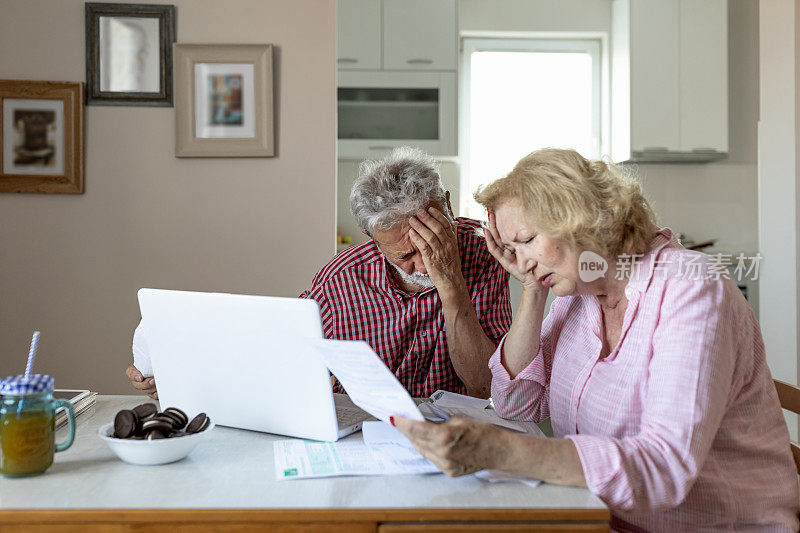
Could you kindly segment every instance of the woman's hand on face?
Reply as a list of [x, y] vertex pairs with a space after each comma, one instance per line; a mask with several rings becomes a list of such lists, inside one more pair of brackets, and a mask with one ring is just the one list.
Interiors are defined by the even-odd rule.
[[495, 468], [505, 451], [502, 445], [502, 430], [491, 424], [459, 417], [452, 418], [442, 423], [421, 422], [397, 415], [392, 418], [395, 427], [409, 439], [416, 450], [424, 457], [432, 462], [448, 476], [456, 477], [473, 473], [481, 470]]
[[526, 272], [519, 271], [516, 253], [504, 246], [498, 232], [496, 225], [496, 220], [494, 212], [490, 210], [488, 213], [488, 227], [484, 233], [489, 252], [496, 258], [503, 268], [522, 284], [524, 288], [533, 289], [538, 292], [540, 291], [547, 292], [547, 289], [540, 284], [532, 269]]

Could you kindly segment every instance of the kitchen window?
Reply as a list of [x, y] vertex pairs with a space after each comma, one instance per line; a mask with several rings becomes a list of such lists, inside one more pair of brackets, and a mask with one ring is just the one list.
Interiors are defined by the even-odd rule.
[[474, 218], [486, 218], [483, 209], [471, 198], [476, 188], [505, 175], [521, 157], [538, 148], [551, 147], [573, 148], [589, 159], [601, 156], [601, 39], [477, 38], [463, 37], [462, 42], [462, 55], [460, 119], [460, 154], [462, 162], [462, 213]]

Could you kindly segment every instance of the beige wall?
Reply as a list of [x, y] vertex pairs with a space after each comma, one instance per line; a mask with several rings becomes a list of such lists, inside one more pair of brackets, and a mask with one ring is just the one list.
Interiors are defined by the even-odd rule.
[[[760, 106], [758, 139], [759, 181], [759, 249], [765, 259], [760, 273], [761, 323], [767, 358], [773, 377], [794, 384], [798, 383], [798, 350], [800, 346], [800, 267], [798, 260], [800, 245], [800, 151], [797, 147], [800, 136], [800, 0], [761, 0], [759, 4], [760, 54]], [[792, 439], [798, 440], [798, 417], [784, 410]]]
[[[54, 375], [58, 387], [87, 387], [110, 394], [131, 390], [122, 372], [130, 360], [131, 333], [139, 318], [136, 290], [151, 287], [293, 296], [302, 290], [334, 251], [335, 188], [335, 3], [327, 0], [169, 0], [177, 9], [177, 41], [183, 43], [274, 43], [277, 154], [275, 158], [235, 159], [178, 159], [174, 157], [174, 108], [88, 106], [86, 110], [86, 193], [82, 195], [0, 195], [0, 376], [23, 371], [31, 331], [41, 329], [42, 338], [36, 370]], [[84, 81], [84, 1], [73, 0], [2, 0], [0, 7], [0, 78]]]

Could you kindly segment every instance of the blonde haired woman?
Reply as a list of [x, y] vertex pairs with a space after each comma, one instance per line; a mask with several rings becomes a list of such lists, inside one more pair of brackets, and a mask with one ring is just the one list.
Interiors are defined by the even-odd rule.
[[[418, 450], [452, 476], [484, 469], [498, 469], [561, 484], [586, 486], [612, 509], [612, 528], [619, 531], [798, 530], [798, 484], [785, 425], [765, 357], [759, 325], [735, 284], [710, 267], [705, 255], [685, 250], [668, 229], [659, 229], [637, 182], [601, 161], [588, 161], [573, 150], [547, 149], [530, 153], [508, 174], [474, 195], [489, 210], [488, 249], [523, 285], [522, 299], [510, 330], [490, 360], [495, 409], [506, 418], [538, 421], [550, 416], [556, 439], [542, 439], [511, 433], [489, 425], [457, 418], [438, 425], [395, 417], [396, 426], [411, 439]], [[548, 289], [557, 296], [547, 317], [543, 317]]]

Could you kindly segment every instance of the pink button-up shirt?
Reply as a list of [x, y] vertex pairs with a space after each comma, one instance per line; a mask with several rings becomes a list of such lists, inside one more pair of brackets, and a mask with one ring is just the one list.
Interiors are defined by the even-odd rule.
[[[490, 361], [493, 401], [498, 413], [507, 418], [538, 421], [550, 416], [555, 436], [570, 438], [577, 449], [589, 488], [611, 508], [613, 528], [625, 531], [797, 531], [800, 506], [798, 480], [789, 445], [789, 437], [766, 360], [759, 325], [736, 285], [730, 280], [717, 278], [705, 255], [683, 249], [669, 230], [660, 230], [648, 254], [633, 263], [625, 293], [628, 303], [618, 344], [606, 358], [600, 359], [603, 334], [602, 312], [597, 297], [585, 295], [556, 298], [543, 324], [539, 352], [528, 367], [512, 380], [501, 362], [502, 342]], [[700, 263], [703, 269], [690, 271], [686, 265]]]

